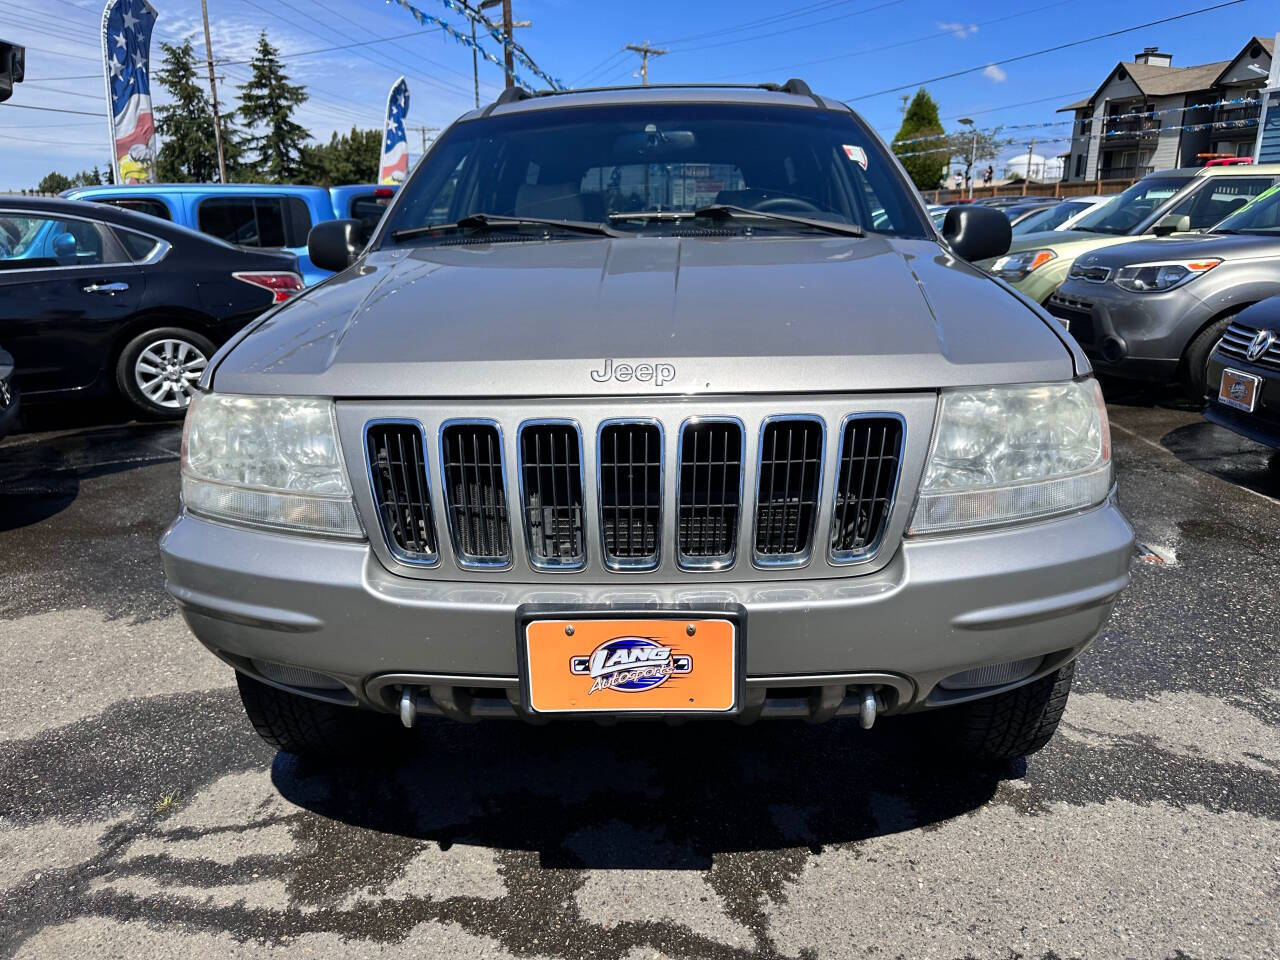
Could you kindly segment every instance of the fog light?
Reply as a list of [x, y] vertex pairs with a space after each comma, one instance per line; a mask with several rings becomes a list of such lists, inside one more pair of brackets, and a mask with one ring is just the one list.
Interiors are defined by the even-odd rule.
[[1035, 672], [1044, 658], [1037, 656], [1032, 658], [980, 667], [954, 674], [941, 681], [939, 687], [950, 690], [964, 690], [1003, 685], [1026, 678]]
[[278, 683], [290, 686], [317, 689], [345, 689], [344, 685], [333, 678], [321, 673], [293, 666], [254, 659], [251, 663], [255, 670], [263, 677]]

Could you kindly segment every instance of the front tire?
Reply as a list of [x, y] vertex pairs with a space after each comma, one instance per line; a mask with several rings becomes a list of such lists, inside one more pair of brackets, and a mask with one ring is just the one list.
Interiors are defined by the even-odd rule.
[[263, 683], [237, 671], [236, 678], [240, 696], [245, 712], [258, 735], [272, 747], [290, 753], [326, 760], [377, 757], [406, 732], [395, 717], [355, 707], [336, 704], [290, 693]]
[[121, 352], [116, 367], [116, 381], [121, 394], [142, 417], [149, 419], [182, 419], [208, 361], [215, 351], [213, 343], [202, 335], [188, 329], [173, 327], [157, 327], [130, 339]]
[[1184, 352], [1182, 366], [1182, 385], [1188, 399], [1194, 404], [1204, 404], [1207, 385], [1207, 368], [1209, 356], [1235, 316], [1234, 313], [1211, 323], [1192, 340]]
[[942, 736], [946, 747], [976, 761], [988, 763], [1006, 762], [1041, 750], [1055, 733], [1067, 703], [1074, 673], [1074, 661], [1037, 680], [994, 696], [935, 711], [931, 717]]

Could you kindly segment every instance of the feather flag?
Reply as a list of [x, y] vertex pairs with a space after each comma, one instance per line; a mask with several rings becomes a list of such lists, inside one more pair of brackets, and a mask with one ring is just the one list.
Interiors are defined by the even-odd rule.
[[108, 0], [103, 13], [103, 62], [110, 121], [113, 166], [117, 183], [146, 183], [155, 181], [156, 141], [150, 89], [149, 49], [151, 36], [157, 13], [147, 0]]
[[381, 184], [398, 184], [404, 181], [408, 172], [408, 152], [405, 123], [409, 108], [409, 92], [405, 77], [401, 76], [392, 87], [389, 93], [384, 128], [383, 145], [377, 182]]

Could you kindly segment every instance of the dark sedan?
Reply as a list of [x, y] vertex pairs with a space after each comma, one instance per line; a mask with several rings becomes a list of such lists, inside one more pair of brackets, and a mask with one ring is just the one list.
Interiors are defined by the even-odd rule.
[[1236, 315], [1209, 357], [1205, 416], [1212, 422], [1261, 443], [1280, 449], [1280, 295], [1260, 302]]
[[140, 415], [152, 418], [181, 418], [204, 368], [216, 347], [266, 309], [302, 291], [302, 284], [293, 254], [244, 249], [149, 216], [107, 206], [63, 199], [0, 196], [0, 342], [12, 353], [16, 366], [15, 380], [27, 401], [118, 391]]
[[19, 414], [19, 396], [17, 387], [13, 379], [14, 365], [12, 356], [0, 347], [0, 440], [15, 428]]

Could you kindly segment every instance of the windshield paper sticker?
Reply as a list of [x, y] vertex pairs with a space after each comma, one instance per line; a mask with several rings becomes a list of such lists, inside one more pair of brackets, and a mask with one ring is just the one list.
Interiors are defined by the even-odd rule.
[[858, 164], [866, 171], [868, 164], [867, 157], [863, 148], [854, 145], [844, 144], [842, 146], [845, 153], [849, 160]]

